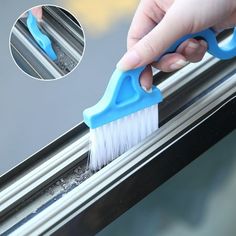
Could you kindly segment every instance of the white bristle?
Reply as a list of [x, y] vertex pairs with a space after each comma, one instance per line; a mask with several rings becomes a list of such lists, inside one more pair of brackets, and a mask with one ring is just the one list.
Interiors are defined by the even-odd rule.
[[154, 105], [144, 109], [102, 126], [94, 129], [90, 129], [90, 160], [89, 165], [90, 169], [94, 170], [98, 170], [137, 144], [158, 129], [158, 105]]

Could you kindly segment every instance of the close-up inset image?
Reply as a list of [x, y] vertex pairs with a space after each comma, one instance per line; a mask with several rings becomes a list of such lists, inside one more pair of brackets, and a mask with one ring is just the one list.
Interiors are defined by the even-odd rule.
[[80, 62], [83, 55], [85, 43], [84, 33], [82, 27], [76, 18], [66, 10], [56, 6], [50, 5], [43, 6], [36, 6], [23, 13], [18, 19], [13, 26], [10, 37], [10, 48], [13, 58], [16, 63], [25, 73], [34, 78], [44, 80], [50, 80], [62, 78], [73, 70]]

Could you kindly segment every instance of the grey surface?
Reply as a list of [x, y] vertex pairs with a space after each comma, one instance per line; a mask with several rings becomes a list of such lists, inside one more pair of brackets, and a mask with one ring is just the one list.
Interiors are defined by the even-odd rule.
[[217, 236], [233, 236], [236, 232], [235, 218], [236, 214], [235, 195], [236, 197], [236, 150], [235, 146], [236, 138], [236, 130], [218, 143], [176, 175], [120, 217], [98, 234], [96, 236], [121, 236], [139, 236], [143, 235], [152, 236], [173, 236], [177, 235], [186, 236], [208, 236], [212, 235]]
[[17, 67], [11, 57], [9, 51], [8, 41], [11, 28], [17, 18], [26, 10], [38, 4], [49, 3], [58, 4], [63, 7], [63, 1], [25, 1], [2, 0], [0, 12], [2, 21], [0, 21], [1, 39], [0, 49], [1, 53], [0, 62], [1, 69], [0, 90], [0, 106], [1, 110], [0, 123], [0, 156], [1, 160], [0, 171], [0, 175], [14, 166], [77, 124], [82, 121], [82, 111], [87, 107], [96, 103], [102, 94], [115, 65], [125, 48], [126, 42], [126, 36], [129, 24], [129, 20], [125, 19], [116, 25], [115, 28], [99, 37], [92, 37], [85, 28], [86, 46], [84, 56], [79, 66], [70, 74], [64, 79], [53, 81], [38, 81], [30, 78]]

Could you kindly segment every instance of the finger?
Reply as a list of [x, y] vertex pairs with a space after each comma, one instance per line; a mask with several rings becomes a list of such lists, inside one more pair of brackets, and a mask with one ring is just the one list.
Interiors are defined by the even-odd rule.
[[151, 66], [150, 65], [146, 67], [142, 73], [140, 77], [140, 83], [142, 87], [145, 91], [150, 91], [151, 87], [152, 89], [153, 78]]
[[193, 62], [197, 62], [201, 60], [205, 54], [207, 50], [208, 47], [206, 42], [203, 40], [189, 39], [184, 42], [177, 48], [176, 52], [183, 55], [186, 59], [188, 61]]
[[118, 62], [117, 67], [122, 70], [128, 70], [142, 66], [150, 63], [154, 61], [166, 49], [174, 42], [179, 38], [186, 34], [188, 30], [184, 24], [184, 18], [179, 22], [179, 12], [172, 8], [174, 6], [173, 4], [159, 24], [153, 29], [145, 36], [139, 41], [124, 55], [122, 59]]
[[228, 17], [223, 21], [213, 27], [213, 28], [216, 32], [220, 32], [225, 29], [230, 28], [231, 28], [235, 27], [236, 19], [236, 14], [235, 12], [229, 17]]
[[173, 53], [163, 56], [162, 59], [158, 62], [152, 63], [152, 67], [153, 66], [158, 69], [165, 72], [171, 72], [179, 69], [183, 67], [189, 63], [183, 55], [178, 53]]
[[36, 20], [40, 20], [38, 21], [42, 20], [42, 13], [43, 15], [42, 11], [42, 7], [35, 7], [31, 9], [32, 14], [38, 19]]
[[148, 33], [154, 28], [159, 21], [163, 18], [164, 14], [162, 10], [155, 4], [155, 1], [151, 0], [146, 0], [145, 2], [141, 1], [136, 11], [134, 16], [128, 33], [127, 42], [127, 49], [131, 48], [134, 45]]
[[[190, 39], [181, 44], [178, 48], [176, 52], [177, 53], [168, 54], [162, 57], [162, 59], [157, 63], [153, 63], [152, 65], [157, 68], [161, 70], [166, 72], [170, 72], [183, 67], [189, 63], [187, 62], [196, 62], [200, 61], [203, 57], [207, 49], [207, 43], [203, 40]], [[192, 44], [197, 44], [195, 45]]]

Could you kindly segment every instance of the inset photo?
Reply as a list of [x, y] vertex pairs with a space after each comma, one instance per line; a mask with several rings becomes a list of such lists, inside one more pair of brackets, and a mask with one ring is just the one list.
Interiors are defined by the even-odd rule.
[[20, 69], [32, 78], [43, 80], [53, 80], [63, 78], [77, 67], [82, 59], [85, 47], [85, 40], [83, 28], [78, 20], [69, 12], [63, 8], [52, 5], [40, 5], [32, 8], [23, 13], [16, 21], [12, 28], [9, 39], [10, 49], [13, 59]]

